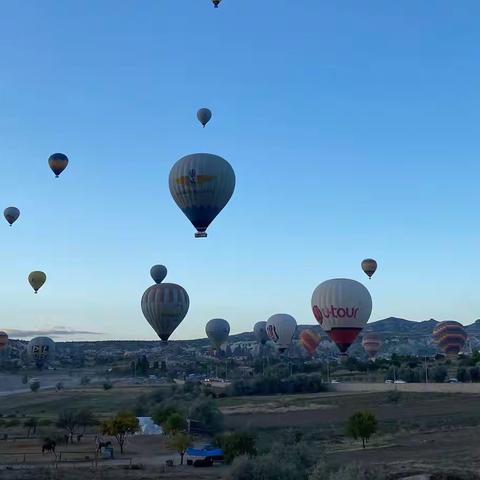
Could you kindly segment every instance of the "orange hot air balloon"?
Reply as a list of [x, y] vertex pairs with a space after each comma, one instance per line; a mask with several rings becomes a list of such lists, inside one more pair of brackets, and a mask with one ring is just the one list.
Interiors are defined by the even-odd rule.
[[319, 334], [312, 330], [308, 329], [307, 330], [303, 330], [299, 337], [300, 338], [300, 342], [302, 346], [309, 354], [313, 356], [320, 342], [321, 338]]
[[448, 357], [455, 357], [463, 348], [467, 339], [467, 334], [462, 324], [455, 321], [445, 321], [438, 324], [433, 331], [433, 340], [445, 354]]

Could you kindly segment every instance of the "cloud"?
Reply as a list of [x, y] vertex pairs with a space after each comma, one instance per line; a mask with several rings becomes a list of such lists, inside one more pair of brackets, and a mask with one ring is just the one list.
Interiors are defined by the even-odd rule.
[[13, 338], [25, 338], [39, 336], [50, 336], [55, 337], [62, 336], [89, 335], [100, 335], [103, 333], [97, 332], [85, 331], [72, 329], [68, 327], [58, 326], [53, 327], [48, 327], [41, 329], [33, 330], [11, 329], [5, 329], [5, 331], [9, 336]]

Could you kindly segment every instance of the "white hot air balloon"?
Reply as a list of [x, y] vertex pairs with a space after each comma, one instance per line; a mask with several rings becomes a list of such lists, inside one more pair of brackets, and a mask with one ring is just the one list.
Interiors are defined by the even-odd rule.
[[206, 325], [205, 330], [207, 336], [217, 351], [227, 340], [230, 332], [230, 325], [225, 319], [216, 318], [208, 321]]
[[314, 315], [320, 325], [344, 355], [369, 320], [372, 309], [372, 300], [369, 291], [360, 283], [354, 280], [341, 278], [328, 280], [320, 284], [313, 292], [311, 303]]
[[195, 237], [207, 237], [206, 229], [226, 205], [233, 194], [235, 187], [235, 173], [230, 164], [220, 156], [206, 153], [198, 153], [183, 157], [174, 164], [169, 174], [169, 186], [172, 197], [176, 203], [197, 230]]
[[284, 352], [290, 348], [297, 326], [296, 320], [290, 314], [274, 314], [267, 320], [266, 329], [267, 334], [270, 340], [275, 343], [280, 352]]
[[51, 338], [42, 336], [40, 337], [36, 337], [31, 340], [30, 341], [27, 347], [28, 354], [34, 361], [37, 367], [37, 368], [41, 369], [45, 364], [53, 359], [55, 354], [55, 343]]
[[169, 283], [162, 283], [153, 285], [146, 290], [142, 297], [141, 304], [142, 312], [149, 323], [163, 342], [167, 342], [169, 337], [182, 321], [185, 317], [189, 308], [189, 298], [187, 292], [180, 285]]

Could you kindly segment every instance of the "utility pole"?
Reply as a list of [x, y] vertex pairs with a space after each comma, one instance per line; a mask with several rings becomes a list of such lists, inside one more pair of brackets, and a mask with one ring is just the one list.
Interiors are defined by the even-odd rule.
[[428, 383], [428, 372], [427, 361], [427, 357], [425, 354], [424, 360], [425, 360], [424, 364], [425, 368], [425, 383]]

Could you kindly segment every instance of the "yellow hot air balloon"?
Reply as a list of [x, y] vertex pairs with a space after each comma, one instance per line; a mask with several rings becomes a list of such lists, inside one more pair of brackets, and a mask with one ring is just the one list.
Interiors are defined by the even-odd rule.
[[46, 275], [44, 272], [40, 271], [34, 271], [30, 273], [28, 277], [28, 281], [36, 293], [37, 293], [40, 288], [42, 287], [46, 280]]
[[370, 279], [371, 279], [377, 268], [377, 263], [374, 259], [368, 258], [364, 259], [361, 263], [361, 267], [362, 269]]

